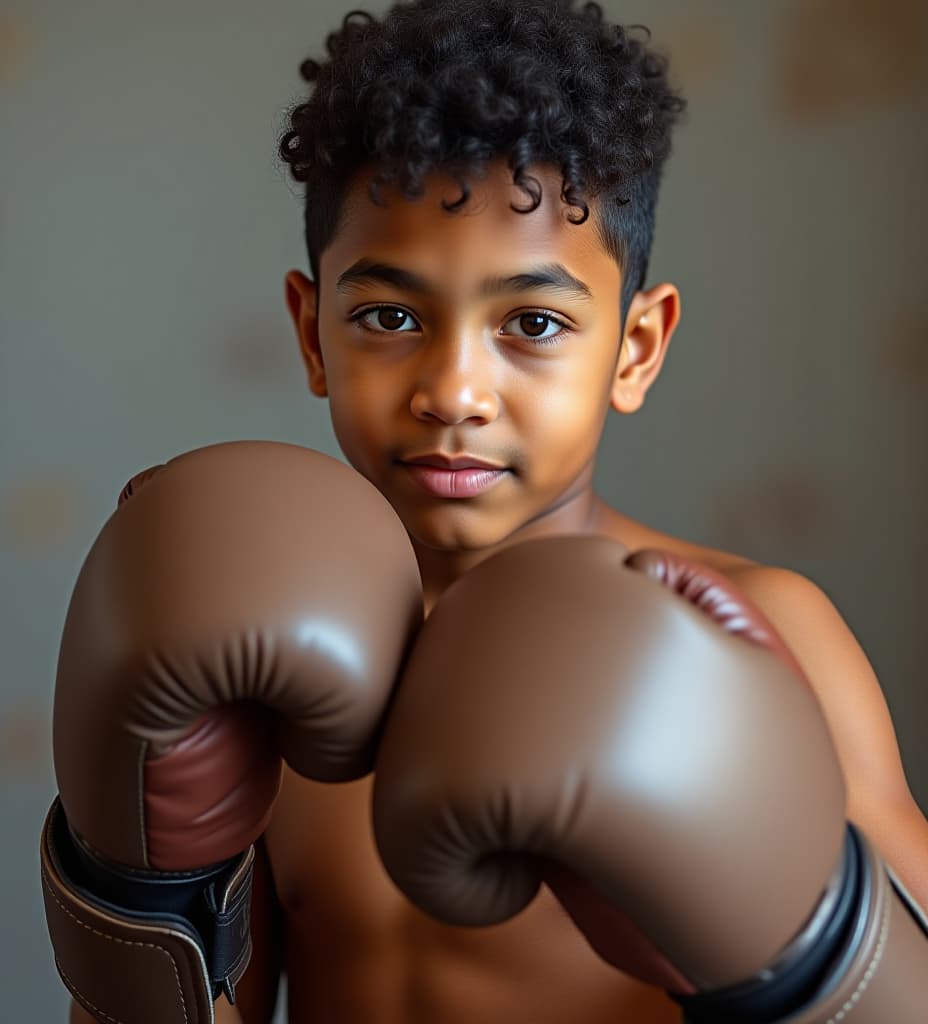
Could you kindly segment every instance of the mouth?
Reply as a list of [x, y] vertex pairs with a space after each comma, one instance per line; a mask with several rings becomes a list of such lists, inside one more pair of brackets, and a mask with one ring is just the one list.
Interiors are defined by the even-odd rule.
[[497, 463], [490, 462], [468, 454], [450, 456], [439, 453], [427, 453], [427, 454], [412, 456], [402, 459], [402, 463], [409, 465], [420, 465], [449, 470], [473, 469], [488, 470], [503, 470], [505, 467]]
[[460, 499], [472, 498], [485, 493], [502, 481], [509, 471], [506, 467], [469, 455], [448, 456], [438, 453], [403, 458], [399, 463], [409, 475], [423, 490], [435, 497]]

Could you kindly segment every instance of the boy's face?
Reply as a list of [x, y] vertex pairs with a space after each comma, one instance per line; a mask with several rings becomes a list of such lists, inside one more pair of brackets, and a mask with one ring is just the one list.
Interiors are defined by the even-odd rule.
[[[648, 380], [634, 338], [620, 349], [620, 271], [598, 240], [592, 216], [584, 225], [569, 224], [559, 193], [561, 175], [540, 168], [532, 171], [544, 187], [541, 205], [531, 213], [515, 213], [508, 204], [527, 205], [504, 165], [494, 164], [484, 181], [471, 180], [472, 196], [463, 212], [442, 211], [440, 199], [455, 200], [460, 189], [449, 175], [433, 174], [421, 199], [412, 201], [385, 187], [386, 207], [371, 203], [363, 174], [353, 184], [337, 236], [321, 255], [318, 320], [315, 313], [315, 286], [299, 273], [288, 275], [288, 297], [314, 394], [328, 396], [335, 433], [347, 460], [386, 496], [417, 543], [444, 550], [475, 550], [495, 546], [531, 524], [557, 521], [559, 510], [591, 491], [595, 453], [610, 403], [625, 412], [637, 407], [664, 354], [647, 351], [652, 364]], [[641, 316], [643, 293], [639, 293], [628, 318]]]

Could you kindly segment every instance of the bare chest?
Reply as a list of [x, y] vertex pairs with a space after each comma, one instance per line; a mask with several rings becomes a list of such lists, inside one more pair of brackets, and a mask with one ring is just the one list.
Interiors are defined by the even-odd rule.
[[276, 887], [285, 918], [290, 1024], [361, 1021], [371, 1024], [517, 1024], [522, 1021], [534, 1024], [617, 1024], [623, 1021], [662, 1024], [680, 1024], [680, 1011], [663, 995], [620, 974], [599, 960], [546, 889], [517, 919], [489, 929], [463, 929], [442, 925], [418, 911], [396, 890], [380, 865], [369, 826], [370, 780], [338, 786], [320, 786], [288, 773], [266, 840]]

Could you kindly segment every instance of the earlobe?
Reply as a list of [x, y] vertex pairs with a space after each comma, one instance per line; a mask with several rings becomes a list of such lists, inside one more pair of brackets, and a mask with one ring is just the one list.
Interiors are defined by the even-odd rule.
[[611, 396], [611, 407], [622, 414], [633, 414], [643, 405], [646, 395], [661, 370], [669, 343], [679, 320], [680, 312], [679, 292], [674, 285], [665, 283], [637, 293], [630, 304], [622, 345], [613, 381]]
[[293, 270], [285, 276], [285, 299], [299, 341], [300, 351], [307, 373], [308, 385], [311, 392], [318, 397], [326, 397], [328, 393], [325, 370], [318, 330], [318, 319], [316, 309], [316, 284], [309, 280], [301, 271]]

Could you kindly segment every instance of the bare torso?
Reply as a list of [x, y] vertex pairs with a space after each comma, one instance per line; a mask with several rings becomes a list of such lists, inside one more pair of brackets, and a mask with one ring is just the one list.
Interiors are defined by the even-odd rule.
[[[394, 888], [379, 864], [368, 825], [370, 780], [334, 787], [307, 782], [288, 771], [278, 813], [267, 840], [278, 895], [286, 923], [289, 1020], [294, 1024], [366, 1022], [373, 1024], [514, 1024], [551, 1024], [631, 1021], [680, 1022], [679, 1013], [665, 996], [630, 981], [599, 960], [547, 890], [517, 919], [490, 929], [455, 929], [435, 922], [417, 910]], [[305, 829], [293, 827], [295, 821], [306, 821]]]
[[[282, 912], [290, 1024], [541, 1024], [680, 1024], [681, 1012], [668, 997], [621, 974], [598, 959], [546, 888], [518, 918], [491, 929], [462, 929], [440, 925], [417, 910], [394, 887], [378, 861], [369, 823], [371, 779], [335, 786], [306, 781], [288, 770], [266, 840], [274, 884]], [[605, 510], [597, 530], [620, 538], [631, 550], [655, 545], [685, 554], [728, 574], [753, 563], [713, 550], [685, 544]]]

